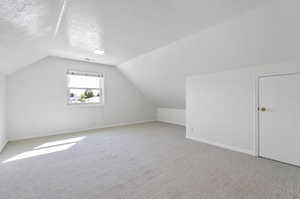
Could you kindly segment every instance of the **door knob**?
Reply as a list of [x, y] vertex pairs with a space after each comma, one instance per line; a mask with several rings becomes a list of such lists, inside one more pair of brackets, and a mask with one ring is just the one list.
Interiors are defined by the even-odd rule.
[[265, 112], [267, 109], [265, 107], [263, 107], [259, 109], [261, 110], [259, 111]]

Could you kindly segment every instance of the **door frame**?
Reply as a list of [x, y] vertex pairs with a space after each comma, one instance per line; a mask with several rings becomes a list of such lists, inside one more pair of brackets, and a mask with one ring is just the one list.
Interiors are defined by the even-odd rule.
[[260, 158], [260, 133], [261, 135], [260, 128], [260, 119], [259, 115], [260, 113], [258, 109], [260, 106], [259, 102], [260, 100], [260, 81], [262, 78], [271, 77], [285, 76], [292, 75], [300, 75], [300, 72], [291, 72], [287, 73], [283, 73], [265, 74], [258, 74], [255, 81], [255, 109], [254, 107], [255, 112], [255, 116], [254, 121], [255, 125], [254, 127], [255, 131], [254, 142], [254, 155], [258, 158]]

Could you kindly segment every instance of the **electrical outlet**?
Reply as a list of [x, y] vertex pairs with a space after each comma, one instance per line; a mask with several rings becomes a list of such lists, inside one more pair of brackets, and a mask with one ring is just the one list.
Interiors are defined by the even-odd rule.
[[193, 133], [194, 132], [194, 128], [192, 126], [190, 129], [190, 133]]

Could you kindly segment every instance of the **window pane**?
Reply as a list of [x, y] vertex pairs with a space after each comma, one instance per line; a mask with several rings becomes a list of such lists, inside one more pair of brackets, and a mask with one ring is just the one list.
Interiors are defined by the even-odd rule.
[[101, 90], [99, 89], [70, 89], [69, 92], [69, 103], [72, 104], [93, 103], [100, 103], [101, 101]]
[[69, 84], [68, 86], [72, 88], [100, 88], [100, 77], [88, 76], [72, 75], [68, 75], [69, 80]]

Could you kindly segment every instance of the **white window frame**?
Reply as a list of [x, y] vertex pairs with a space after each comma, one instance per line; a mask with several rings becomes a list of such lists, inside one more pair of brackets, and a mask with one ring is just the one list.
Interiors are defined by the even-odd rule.
[[[67, 85], [67, 105], [74, 106], [103, 106], [105, 102], [105, 88], [104, 83], [105, 81], [103, 73], [96, 72], [92, 72], [75, 70], [68, 70], [66, 71]], [[86, 89], [99, 90], [101, 95], [100, 96], [100, 102], [92, 103], [94, 102], [88, 103], [70, 103], [70, 90], [73, 89]], [[99, 86], [99, 88], [92, 88], [74, 87], [69, 87], [69, 75], [73, 75], [88, 76], [97, 76], [101, 78], [100, 82], [102, 81]]]

